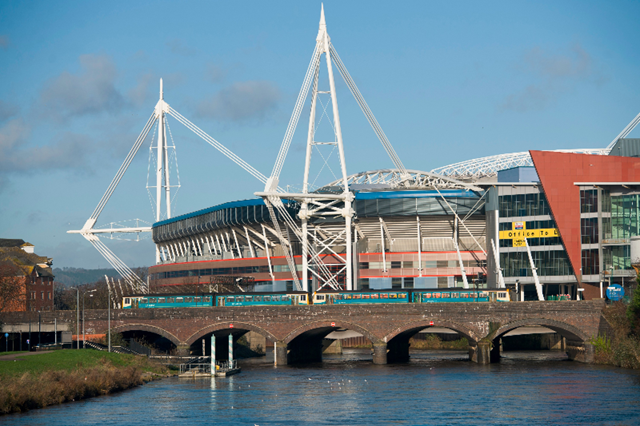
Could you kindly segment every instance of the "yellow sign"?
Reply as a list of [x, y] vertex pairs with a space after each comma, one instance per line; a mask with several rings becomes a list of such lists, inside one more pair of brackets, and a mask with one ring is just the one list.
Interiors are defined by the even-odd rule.
[[523, 238], [546, 238], [557, 237], [559, 236], [557, 228], [545, 228], [547, 229], [520, 230], [516, 230], [500, 231], [499, 236], [500, 239], [514, 239], [514, 247], [515, 245], [515, 241], [522, 241], [522, 246], [524, 246]]
[[514, 239], [512, 245], [514, 247], [524, 247], [526, 246], [525, 241], [524, 239]]

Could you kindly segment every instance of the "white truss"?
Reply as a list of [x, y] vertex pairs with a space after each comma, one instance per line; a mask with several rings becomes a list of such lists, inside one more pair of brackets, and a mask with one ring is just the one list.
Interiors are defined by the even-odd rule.
[[[503, 154], [468, 160], [437, 168], [432, 170], [431, 173], [462, 179], [480, 179], [495, 176], [498, 171], [523, 166], [533, 166], [533, 162], [528, 151], [515, 153]], [[608, 155], [610, 148], [602, 149], [569, 149], [553, 150], [553, 152], [561, 152], [600, 155]]]
[[[382, 189], [448, 189], [458, 189], [478, 191], [482, 189], [473, 185], [449, 177], [430, 172], [411, 170], [407, 170], [401, 171], [397, 169], [381, 169], [377, 170], [367, 171], [351, 175], [347, 177], [348, 184], [353, 190], [355, 186], [365, 186], [370, 185], [374, 187], [378, 186]], [[342, 184], [342, 180], [337, 180], [319, 189], [319, 192], [326, 192]]]
[[[166, 136], [166, 116], [170, 115], [239, 166], [263, 183], [267, 182], [266, 176], [254, 168], [172, 108], [164, 101], [162, 80], [160, 80], [160, 98], [146, 124], [91, 216], [80, 230], [72, 230], [67, 232], [79, 234], [92, 244], [124, 279], [126, 284], [133, 290], [144, 292], [148, 291], [147, 285], [122, 261], [107, 247], [98, 238], [99, 234], [136, 234], [136, 240], [141, 232], [151, 232], [151, 226], [120, 227], [105, 229], [96, 229], [95, 225], [101, 213], [111, 197], [154, 124], [158, 121], [158, 137], [155, 168], [156, 176], [156, 205], [155, 212], [157, 221], [164, 217], [171, 218], [171, 201], [169, 173], [169, 156], [168, 149], [173, 147], [168, 146]], [[156, 262], [159, 263], [165, 254], [157, 245], [156, 250]], [[165, 215], [161, 214], [163, 194], [166, 202]], [[283, 191], [276, 185], [273, 191]]]

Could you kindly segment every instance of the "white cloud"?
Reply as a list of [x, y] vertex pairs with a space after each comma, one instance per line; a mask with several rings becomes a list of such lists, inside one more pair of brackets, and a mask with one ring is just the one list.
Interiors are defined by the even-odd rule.
[[202, 117], [206, 117], [222, 121], [228, 121], [239, 122], [257, 120], [262, 120], [271, 112], [276, 109], [279, 100], [281, 96], [279, 89], [272, 82], [264, 81], [249, 81], [245, 82], [237, 82], [228, 87], [223, 89], [210, 98], [203, 101], [198, 105], [197, 114]]
[[67, 118], [105, 112], [116, 113], [127, 104], [125, 100], [115, 86], [115, 82], [117, 75], [117, 70], [110, 58], [104, 55], [83, 55], [79, 57], [81, 68], [80, 74], [72, 74], [66, 71], [47, 83], [41, 93], [40, 100], [41, 105], [47, 113], [60, 118]]
[[507, 96], [500, 106], [500, 110], [510, 110], [520, 112], [535, 110], [541, 110], [555, 103], [561, 96], [575, 89], [578, 84], [583, 83], [601, 85], [605, 79], [594, 65], [592, 57], [579, 44], [575, 44], [563, 53], [559, 54], [551, 54], [538, 47], [529, 50], [522, 59], [517, 68], [522, 73], [531, 75], [535, 83], [529, 84], [523, 89], [516, 93]]

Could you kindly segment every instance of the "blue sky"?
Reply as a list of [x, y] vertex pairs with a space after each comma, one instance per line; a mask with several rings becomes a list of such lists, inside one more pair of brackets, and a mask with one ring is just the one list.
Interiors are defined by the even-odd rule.
[[[108, 263], [80, 236], [65, 234], [68, 229], [80, 229], [94, 209], [157, 102], [159, 77], [165, 81], [165, 99], [171, 106], [259, 170], [269, 176], [315, 44], [321, 2], [118, 2], [24, 2], [0, 2], [0, 238], [21, 238], [35, 244], [37, 253], [54, 258], [54, 266], [101, 267]], [[533, 149], [604, 148], [640, 110], [639, 2], [551, 1], [547, 2], [409, 1], [403, 2], [325, 1], [328, 30], [333, 43], [406, 167], [426, 170], [482, 156]], [[251, 198], [263, 185], [169, 117], [170, 130], [176, 145], [182, 187], [175, 197], [174, 214], [180, 214], [232, 200]], [[348, 173], [393, 166], [344, 84], [338, 80], [337, 89]], [[153, 215], [146, 187], [150, 138], [140, 151], [99, 220], [98, 225], [138, 218], [152, 222]], [[308, 110], [303, 113], [281, 180], [282, 184], [301, 185]], [[150, 239], [140, 242], [106, 241], [129, 266], [148, 266], [155, 260]], [[318, 183], [327, 183], [334, 178], [325, 170]]]

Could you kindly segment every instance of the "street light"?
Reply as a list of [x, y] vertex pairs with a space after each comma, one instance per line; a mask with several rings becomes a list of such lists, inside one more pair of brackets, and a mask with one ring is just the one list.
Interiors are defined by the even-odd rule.
[[[87, 348], [86, 347], [85, 323], [85, 300], [84, 298], [87, 293], [92, 293], [96, 291], [96, 289], [92, 289], [94, 290], [87, 291], [83, 293], [82, 303], [83, 307], [82, 314], [82, 322], [83, 328], [82, 326], [83, 336], [83, 349]], [[93, 297], [93, 294], [91, 294], [90, 297]]]
[[111, 341], [110, 322], [111, 316], [110, 312], [111, 298], [111, 294], [110, 287], [107, 281], [108, 293], [108, 302], [107, 300], [108, 306], [108, 352], [111, 352]]
[[80, 303], [79, 302], [79, 289], [76, 285], [77, 297], [76, 309], [77, 313], [77, 319], [76, 323], [77, 327], [76, 341], [77, 345], [76, 349], [80, 349], [79, 342], [79, 327], [80, 323], [79, 308]]

